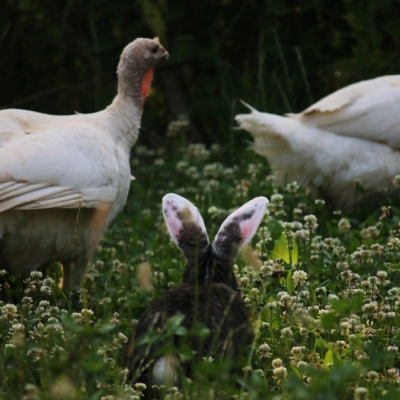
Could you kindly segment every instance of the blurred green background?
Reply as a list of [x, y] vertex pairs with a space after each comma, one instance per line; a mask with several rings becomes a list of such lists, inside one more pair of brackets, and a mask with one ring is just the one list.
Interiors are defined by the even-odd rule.
[[165, 142], [168, 122], [185, 113], [190, 119], [189, 141], [239, 146], [244, 136], [231, 132], [234, 114], [245, 110], [237, 101], [239, 97], [261, 110], [276, 113], [299, 112], [313, 102], [339, 88], [360, 80], [399, 72], [400, 2], [391, 0], [360, 1], [342, 0], [306, 0], [302, 1], [242, 0], [197, 1], [189, 0], [85, 0], [1, 0], [0, 17], [1, 75], [0, 108], [23, 108], [53, 114], [85, 113], [100, 110], [109, 104], [116, 93], [116, 66], [123, 47], [137, 37], [160, 37], [161, 43], [170, 51], [170, 59], [161, 63], [157, 69], [152, 95], [148, 98], [142, 123], [141, 140], [150, 145]]

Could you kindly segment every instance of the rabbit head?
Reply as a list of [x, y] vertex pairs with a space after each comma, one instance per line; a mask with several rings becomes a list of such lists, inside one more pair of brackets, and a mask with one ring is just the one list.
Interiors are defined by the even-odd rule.
[[186, 261], [186, 267], [183, 278], [184, 283], [203, 285], [209, 285], [215, 283], [222, 283], [238, 291], [238, 283], [232, 270], [240, 248], [251, 240], [262, 219], [269, 201], [264, 197], [258, 197], [248, 202], [233, 213], [223, 222], [212, 244], [210, 244], [203, 219], [198, 210], [190, 201], [176, 194], [169, 193], [163, 199], [163, 213], [169, 233], [174, 241], [182, 251]]

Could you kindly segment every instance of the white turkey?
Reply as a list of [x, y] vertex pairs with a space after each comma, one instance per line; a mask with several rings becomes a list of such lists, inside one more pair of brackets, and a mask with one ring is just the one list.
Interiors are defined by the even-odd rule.
[[[235, 118], [241, 128], [251, 133], [255, 140], [254, 150], [268, 159], [273, 170], [277, 171], [277, 177], [280, 184], [294, 180], [304, 186], [309, 186], [333, 200], [334, 204], [339, 207], [348, 208], [354, 204], [355, 198], [367, 200], [372, 199], [381, 190], [391, 186], [393, 177], [400, 173], [400, 76], [385, 76], [350, 85], [322, 99], [299, 114], [290, 114], [286, 117], [260, 112], [249, 106], [251, 114], [238, 114]], [[355, 181], [360, 181], [366, 193], [355, 193]]]
[[79, 114], [67, 116], [54, 116], [30, 111], [13, 109], [0, 111], [0, 267], [26, 278], [31, 272], [54, 262], [61, 262], [64, 269], [63, 290], [79, 289], [87, 264], [107, 227], [122, 209], [127, 199], [131, 179], [129, 159], [130, 151], [138, 136], [144, 101], [150, 89], [154, 68], [159, 60], [168, 53], [161, 45], [158, 39], [139, 38], [126, 46], [122, 53], [117, 70], [118, 80], [118, 93], [111, 105], [104, 110], [93, 114]]

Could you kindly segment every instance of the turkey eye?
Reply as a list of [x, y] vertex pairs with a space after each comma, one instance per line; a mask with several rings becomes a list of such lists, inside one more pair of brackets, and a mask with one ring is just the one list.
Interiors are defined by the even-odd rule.
[[157, 51], [158, 50], [158, 46], [156, 46], [152, 49], [152, 53], [155, 54]]

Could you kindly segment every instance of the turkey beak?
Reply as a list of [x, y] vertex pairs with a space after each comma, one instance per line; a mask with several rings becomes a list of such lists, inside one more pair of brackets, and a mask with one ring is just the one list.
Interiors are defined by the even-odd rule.
[[169, 54], [169, 52], [161, 45], [160, 44], [160, 49], [162, 52], [162, 53], [161, 57], [165, 56], [168, 60]]
[[157, 42], [159, 46], [160, 52], [160, 58], [165, 56], [166, 57], [168, 58], [169, 56], [169, 54], [167, 50], [162, 46], [158, 37], [155, 37], [153, 40]]

